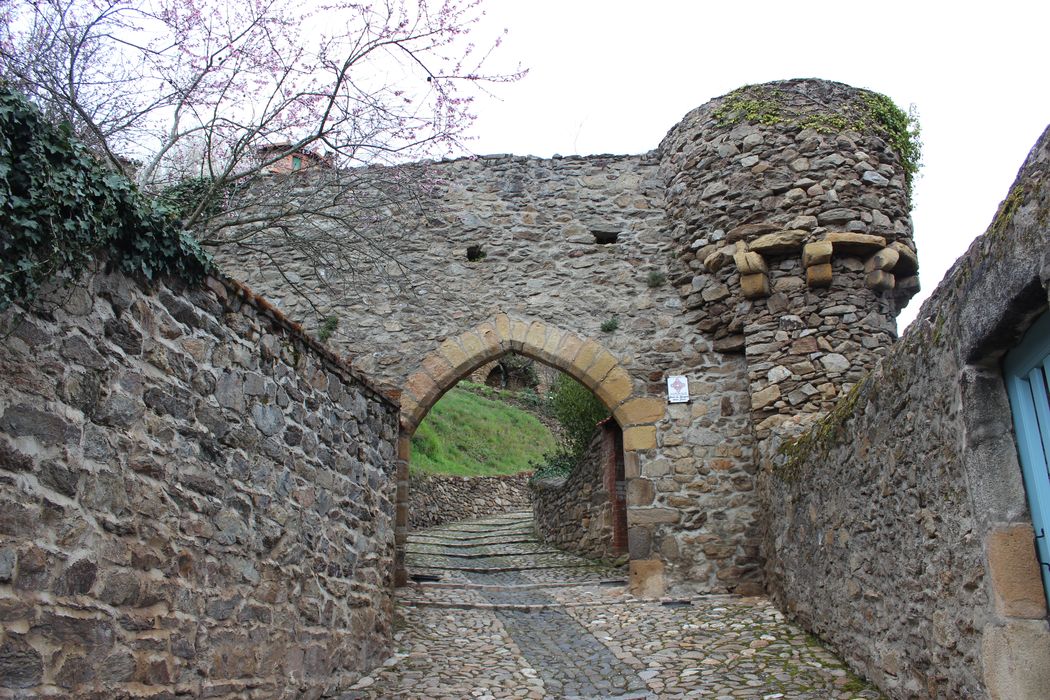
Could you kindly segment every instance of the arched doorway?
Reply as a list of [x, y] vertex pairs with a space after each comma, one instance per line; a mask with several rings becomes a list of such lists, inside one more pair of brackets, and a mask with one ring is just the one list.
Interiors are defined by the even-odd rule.
[[655, 422], [664, 414], [664, 402], [640, 395], [633, 378], [617, 357], [597, 342], [540, 321], [524, 321], [502, 314], [454, 338], [448, 338], [421, 360], [418, 370], [411, 375], [402, 388], [397, 472], [395, 585], [403, 585], [406, 580], [404, 554], [408, 531], [408, 472], [411, 455], [411, 437], [422, 420], [441, 396], [462, 379], [484, 364], [512, 352], [548, 365], [566, 373], [594, 392], [610, 411], [622, 431], [622, 454], [625, 465], [636, 458], [634, 451], [655, 448], [656, 440]]

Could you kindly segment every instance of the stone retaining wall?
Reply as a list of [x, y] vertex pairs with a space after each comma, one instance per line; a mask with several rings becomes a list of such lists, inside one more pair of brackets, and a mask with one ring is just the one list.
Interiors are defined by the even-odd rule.
[[529, 474], [468, 478], [446, 475], [434, 475], [411, 472], [409, 479], [409, 527], [413, 529], [432, 527], [455, 521], [482, 517], [495, 514], [528, 510], [530, 506], [528, 483]]
[[897, 698], [949, 697], [1030, 699], [1045, 698], [1050, 684], [1050, 632], [1029, 512], [1025, 498], [1000, 360], [1048, 304], [1050, 283], [1050, 130], [1036, 146], [990, 229], [954, 266], [899, 343], [851, 395], [799, 443], [771, 443], [761, 481], [766, 514], [764, 544], [768, 590], [780, 606], [829, 643], [860, 672]]
[[15, 329], [0, 344], [0, 695], [89, 698], [160, 697], [313, 698], [343, 689], [385, 656], [391, 635], [395, 442], [398, 408], [248, 292], [231, 282], [210, 279], [205, 289], [185, 289], [172, 282], [146, 291], [122, 276], [99, 274], [71, 292], [52, 295], [53, 307], [17, 320], [17, 308], [1, 318]]
[[532, 505], [537, 533], [542, 540], [563, 549], [589, 557], [610, 559], [622, 553], [614, 548], [614, 529], [612, 499], [607, 483], [606, 466], [612, 456], [613, 441], [607, 440], [604, 431], [598, 431], [587, 451], [568, 476], [544, 478], [532, 483]]

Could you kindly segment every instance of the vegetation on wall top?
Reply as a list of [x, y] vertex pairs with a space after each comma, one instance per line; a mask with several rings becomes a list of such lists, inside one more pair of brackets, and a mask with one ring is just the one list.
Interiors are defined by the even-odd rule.
[[200, 278], [210, 268], [210, 260], [194, 239], [182, 230], [167, 208], [142, 196], [127, 178], [103, 166], [87, 148], [73, 138], [68, 124], [56, 125], [47, 122], [38, 110], [22, 96], [0, 84], [0, 311], [17, 302], [31, 302], [43, 284], [75, 280], [93, 260], [104, 256], [109, 266], [149, 280], [168, 273], [191, 281]]
[[748, 85], [727, 94], [712, 115], [721, 125], [726, 126], [746, 121], [766, 125], [785, 124], [803, 129], [810, 128], [822, 133], [834, 133], [850, 130], [875, 133], [888, 142], [899, 156], [910, 195], [914, 178], [921, 166], [921, 151], [920, 128], [917, 112], [914, 106], [907, 112], [903, 111], [887, 95], [865, 90], [857, 90], [858, 97], [836, 108], [821, 103], [810, 108], [801, 108], [791, 104], [790, 88], [765, 85]]

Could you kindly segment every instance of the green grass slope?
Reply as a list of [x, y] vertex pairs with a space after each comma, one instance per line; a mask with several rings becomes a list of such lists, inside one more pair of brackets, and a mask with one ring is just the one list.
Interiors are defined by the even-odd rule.
[[550, 430], [532, 414], [499, 401], [490, 400], [459, 388], [453, 388], [440, 399], [421, 424], [412, 438], [412, 453], [410, 468], [415, 471], [463, 476], [484, 476], [517, 473], [531, 469], [530, 462], [539, 461], [543, 454], [555, 449], [556, 441]]

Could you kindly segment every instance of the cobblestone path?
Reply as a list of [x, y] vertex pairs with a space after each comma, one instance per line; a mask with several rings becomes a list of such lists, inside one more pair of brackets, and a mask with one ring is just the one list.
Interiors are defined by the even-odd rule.
[[344, 698], [492, 699], [497, 698], [800, 698], [815, 699], [882, 698], [878, 692], [846, 670], [842, 663], [761, 597], [705, 596], [683, 601], [642, 600], [626, 593], [624, 570], [570, 555], [536, 541], [530, 513], [514, 513], [434, 528], [410, 535], [407, 564], [415, 583], [398, 591], [398, 630], [395, 635], [396, 653], [381, 667], [363, 679]]

